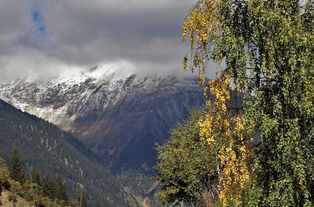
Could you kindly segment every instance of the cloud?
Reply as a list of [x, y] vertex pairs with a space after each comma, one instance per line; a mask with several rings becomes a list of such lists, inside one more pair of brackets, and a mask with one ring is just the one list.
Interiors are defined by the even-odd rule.
[[125, 61], [130, 62], [138, 72], [169, 73], [180, 72], [182, 58], [188, 50], [187, 45], [181, 42], [181, 23], [188, 11], [196, 1], [186, 0], [160, 0], [156, 1], [138, 0], [49, 0], [42, 1], [37, 0], [1, 0], [0, 5], [0, 23], [3, 27], [0, 32], [0, 72], [4, 74], [0, 79], [5, 80], [34, 73], [39, 77], [58, 73], [66, 68], [87, 68], [95, 64]]

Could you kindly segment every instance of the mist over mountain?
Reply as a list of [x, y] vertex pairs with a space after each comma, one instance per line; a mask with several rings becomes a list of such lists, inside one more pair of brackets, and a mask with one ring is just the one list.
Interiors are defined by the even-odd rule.
[[98, 155], [106, 166], [112, 170], [135, 169], [140, 168], [149, 171], [155, 160], [155, 148], [157, 143], [164, 143], [168, 137], [168, 131], [177, 122], [186, 118], [190, 109], [203, 105], [202, 91], [194, 79], [171, 76], [143, 75], [135, 74], [130, 70], [124, 70], [114, 65], [105, 66], [96, 66], [86, 71], [74, 73], [70, 76], [61, 77], [50, 80], [40, 80], [22, 79], [9, 83], [0, 84], [0, 97], [20, 109], [34, 115], [42, 118], [57, 125], [63, 130], [69, 132], [80, 139], [87, 147]]

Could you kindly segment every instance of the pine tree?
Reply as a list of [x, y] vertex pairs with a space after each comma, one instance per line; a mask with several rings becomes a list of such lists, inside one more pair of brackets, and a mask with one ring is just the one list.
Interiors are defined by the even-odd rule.
[[9, 165], [10, 177], [15, 180], [21, 183], [22, 185], [25, 181], [25, 172], [20, 160], [20, 156], [18, 152], [16, 151], [14, 151], [11, 159], [9, 163]]
[[59, 176], [61, 175], [57, 176], [54, 182], [55, 196], [55, 198], [61, 201], [65, 201], [63, 202], [68, 203], [68, 196], [67, 196], [65, 184], [64, 185], [63, 180], [61, 176]]
[[101, 205], [99, 201], [96, 201], [95, 206], [96, 207], [101, 207]]
[[33, 183], [35, 183], [39, 185], [41, 185], [42, 181], [41, 183], [41, 177], [40, 172], [36, 169], [32, 171], [32, 176], [31, 174]]
[[43, 195], [51, 199], [54, 199], [55, 197], [55, 192], [54, 183], [52, 179], [46, 176], [46, 177], [43, 178], [42, 181]]
[[75, 203], [75, 207], [88, 207], [87, 196], [85, 192], [81, 189], [80, 189], [77, 191]]
[[8, 182], [9, 175], [9, 171], [6, 166], [5, 163], [5, 162], [1, 157], [0, 160], [0, 195], [3, 188]]

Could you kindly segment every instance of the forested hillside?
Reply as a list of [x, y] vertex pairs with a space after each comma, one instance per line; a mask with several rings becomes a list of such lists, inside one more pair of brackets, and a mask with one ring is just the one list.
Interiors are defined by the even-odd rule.
[[99, 200], [105, 206], [129, 206], [128, 201], [128, 195], [124, 192], [116, 181], [114, 177], [110, 175], [98, 161], [96, 157], [89, 151], [78, 141], [68, 134], [64, 133], [60, 129], [44, 120], [40, 119], [16, 109], [4, 102], [0, 100], [0, 143], [1, 147], [0, 156], [7, 160], [15, 149], [21, 154], [21, 160], [25, 167], [28, 174], [31, 170], [38, 169], [41, 174], [53, 177], [59, 174], [63, 176], [69, 191], [70, 195], [74, 196], [77, 189], [82, 188], [88, 195], [91, 200]]
[[67, 193], [66, 187], [63, 181], [62, 176], [59, 175], [55, 178], [51, 178], [47, 176], [41, 176], [38, 170], [31, 170], [31, 175], [27, 175], [25, 170], [20, 160], [19, 152], [14, 151], [8, 165], [4, 161], [0, 156], [0, 205], [4, 207], [12, 207], [10, 206], [19, 207], [35, 207], [42, 206], [57, 207], [73, 205], [85, 199], [84, 201], [87, 205], [86, 197], [76, 197], [75, 200], [70, 200]]

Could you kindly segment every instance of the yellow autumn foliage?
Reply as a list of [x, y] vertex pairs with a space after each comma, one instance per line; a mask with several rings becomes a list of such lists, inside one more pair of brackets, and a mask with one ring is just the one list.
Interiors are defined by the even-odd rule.
[[[192, 8], [183, 23], [182, 39], [190, 43], [191, 48], [188, 55], [184, 59], [184, 68], [199, 72], [199, 82], [204, 88], [204, 95], [206, 99], [206, 104], [212, 111], [199, 120], [200, 135], [210, 145], [218, 146], [217, 158], [219, 186], [219, 198], [223, 206], [243, 206], [242, 200], [249, 201], [249, 206], [313, 206], [313, 161], [312, 157], [313, 111], [313, 49], [313, 1], [254, 0], [242, 1], [220, 0], [198, 0], [197, 4]], [[254, 166], [250, 169], [249, 162], [251, 154], [250, 148], [254, 139], [253, 134], [256, 128], [261, 136], [259, 154], [253, 162]], [[205, 72], [210, 61], [220, 64], [221, 71], [215, 80], [207, 81]], [[240, 103], [237, 103], [239, 92], [245, 95], [243, 112]], [[250, 184], [246, 187], [249, 194], [245, 199], [244, 187], [248, 179]], [[230, 90], [235, 90], [236, 99], [230, 97]], [[215, 103], [210, 100], [210, 95], [215, 95]], [[255, 195], [255, 199], [251, 200], [250, 195]]]
[[[240, 114], [238, 108], [233, 116], [227, 104], [231, 102], [231, 96], [232, 82], [230, 71], [225, 70], [217, 74], [217, 78], [206, 82], [205, 71], [207, 61], [210, 57], [208, 42], [223, 41], [231, 41], [230, 31], [224, 26], [224, 40], [220, 39], [219, 34], [222, 26], [218, 17], [217, 13], [222, 5], [220, 0], [199, 0], [195, 7], [191, 9], [183, 24], [182, 40], [188, 40], [191, 46], [191, 50], [192, 66], [188, 65], [188, 58], [184, 57], [183, 65], [186, 70], [189, 66], [193, 72], [196, 67], [199, 73], [199, 84], [203, 86], [207, 106], [211, 108], [211, 113], [206, 115], [198, 121], [198, 126], [200, 129], [200, 136], [210, 145], [218, 145], [217, 160], [218, 165], [219, 193], [219, 199], [224, 206], [242, 206], [241, 197], [246, 182], [249, 178], [249, 164], [250, 155], [249, 142], [252, 136], [248, 129], [248, 125]], [[237, 79], [233, 79], [233, 84], [237, 93], [239, 88]], [[214, 102], [209, 99], [212, 94], [216, 97]]]
[[212, 114], [206, 114], [203, 118], [199, 120], [198, 125], [200, 128], [200, 136], [207, 141], [209, 145], [213, 144], [217, 144], [220, 146], [218, 151], [217, 158], [219, 165], [218, 175], [219, 183], [219, 198], [225, 207], [229, 205], [241, 206], [241, 198], [245, 183], [249, 178], [249, 169], [248, 164], [249, 154], [249, 149], [245, 140], [247, 134], [245, 125], [246, 125], [244, 118], [240, 114], [232, 115], [228, 109], [227, 104], [230, 99], [231, 82], [230, 77], [227, 73], [219, 73], [217, 79], [209, 81], [205, 87], [205, 92], [209, 91], [216, 97], [214, 103], [210, 103], [210, 99], [206, 102], [208, 106], [212, 106]]

